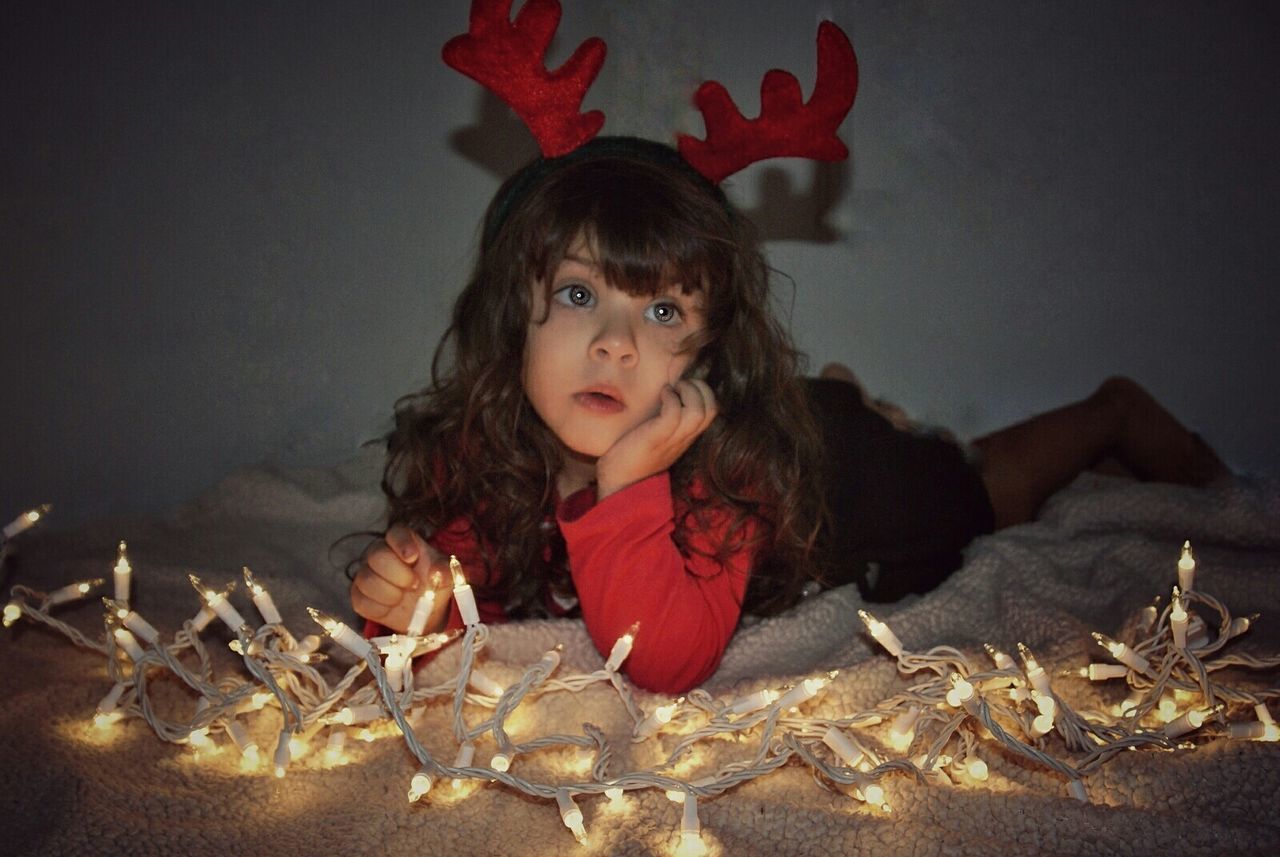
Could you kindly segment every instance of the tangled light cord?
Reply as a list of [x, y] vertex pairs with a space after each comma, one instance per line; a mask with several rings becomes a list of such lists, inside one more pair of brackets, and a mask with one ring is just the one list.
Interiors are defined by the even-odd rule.
[[[111, 687], [96, 707], [94, 724], [106, 729], [126, 718], [142, 719], [161, 740], [206, 749], [220, 732], [239, 750], [242, 771], [261, 770], [263, 753], [246, 727], [249, 714], [278, 710], [281, 724], [269, 767], [282, 778], [294, 758], [326, 732], [323, 757], [328, 765], [341, 761], [350, 730], [366, 740], [399, 734], [417, 766], [405, 789], [409, 802], [420, 801], [445, 779], [458, 791], [469, 781], [494, 783], [555, 804], [565, 825], [580, 843], [588, 840], [578, 797], [620, 800], [626, 792], [656, 788], [683, 805], [677, 854], [705, 852], [697, 803], [793, 763], [808, 766], [818, 786], [850, 795], [873, 812], [891, 812], [881, 780], [890, 775], [974, 785], [989, 779], [988, 759], [1011, 754], [1063, 778], [1074, 798], [1088, 802], [1087, 777], [1121, 751], [1145, 747], [1169, 750], [1192, 747], [1191, 737], [1278, 741], [1280, 732], [1267, 706], [1280, 687], [1248, 690], [1214, 680], [1223, 669], [1272, 670], [1280, 659], [1230, 651], [1231, 642], [1247, 632], [1257, 617], [1233, 617], [1223, 603], [1195, 587], [1195, 562], [1189, 543], [1183, 546], [1171, 599], [1143, 607], [1120, 633], [1129, 643], [1096, 632], [1093, 639], [1113, 659], [1050, 676], [1027, 646], [1017, 644], [1018, 660], [988, 644], [989, 666], [950, 646], [908, 652], [890, 627], [860, 610], [863, 629], [896, 660], [897, 672], [911, 684], [873, 707], [828, 718], [801, 713], [839, 677], [838, 670], [726, 700], [700, 689], [644, 712], [620, 670], [640, 631], [634, 627], [616, 642], [602, 668], [585, 674], [559, 675], [562, 646], [552, 648], [505, 689], [475, 665], [489, 637], [460, 566], [453, 560], [454, 596], [466, 626], [462, 634], [406, 634], [368, 640], [334, 617], [307, 608], [331, 641], [353, 653], [357, 661], [333, 684], [315, 667], [324, 660], [320, 635], [295, 636], [283, 623], [267, 589], [244, 568], [244, 583], [265, 623], [255, 629], [229, 601], [234, 585], [217, 591], [191, 576], [201, 607], [168, 641], [129, 605], [132, 570], [122, 541], [113, 571], [114, 597], [104, 598], [103, 631], [90, 635], [52, 616], [54, 608], [88, 597], [104, 580], [77, 581], [47, 594], [16, 585], [2, 617], [6, 628], [24, 617], [103, 657]], [[674, 740], [664, 760], [650, 768], [614, 774], [616, 753], [601, 728], [583, 722], [580, 734], [552, 734], [517, 742], [509, 732], [509, 717], [552, 694], [578, 693], [597, 684], [611, 688], [632, 722], [631, 741], [639, 744], [664, 734]], [[522, 757], [564, 747], [591, 754], [590, 774], [576, 782], [539, 782], [512, 771]], [[1129, 696], [1109, 710], [1075, 710], [1053, 686], [1057, 678], [1125, 684]], [[446, 764], [419, 741], [412, 721], [437, 706], [450, 706], [455, 756]], [[165, 671], [184, 683], [195, 703], [190, 719], [166, 720], [158, 711], [150, 684]], [[461, 648], [457, 675], [433, 686], [415, 686], [413, 659], [453, 644]], [[246, 675], [218, 675], [202, 636], [216, 617], [228, 627]], [[692, 779], [674, 771], [701, 744], [727, 740], [744, 756]], [[4, 529], [1, 558], [13, 539], [49, 511], [46, 507], [22, 515]], [[478, 745], [493, 743], [487, 766], [474, 763]], [[489, 713], [469, 724], [477, 709]]]

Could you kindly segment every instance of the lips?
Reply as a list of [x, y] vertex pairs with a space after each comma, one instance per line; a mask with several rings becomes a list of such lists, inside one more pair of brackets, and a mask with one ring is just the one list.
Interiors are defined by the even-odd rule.
[[576, 403], [588, 410], [596, 413], [605, 414], [619, 413], [625, 409], [625, 405], [621, 398], [620, 392], [615, 388], [607, 386], [594, 386], [573, 394], [573, 398]]

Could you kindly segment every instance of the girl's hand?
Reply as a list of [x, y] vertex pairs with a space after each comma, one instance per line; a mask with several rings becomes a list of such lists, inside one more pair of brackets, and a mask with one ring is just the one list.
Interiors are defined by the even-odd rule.
[[715, 419], [718, 413], [714, 393], [706, 382], [699, 379], [687, 379], [662, 389], [660, 409], [657, 414], [624, 434], [597, 462], [597, 499], [601, 500], [624, 487], [652, 475], [669, 469]]
[[[439, 590], [447, 590], [443, 576], [448, 560], [409, 528], [397, 525], [390, 528], [383, 539], [373, 542], [366, 550], [354, 579], [351, 591], [351, 603], [357, 615], [383, 625], [398, 633], [406, 631], [421, 591], [429, 586]], [[436, 598], [433, 611], [427, 622], [426, 632], [438, 631], [446, 621], [449, 599], [445, 591]]]

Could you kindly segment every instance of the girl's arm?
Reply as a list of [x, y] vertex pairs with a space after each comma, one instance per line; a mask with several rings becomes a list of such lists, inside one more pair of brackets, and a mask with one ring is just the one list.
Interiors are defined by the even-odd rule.
[[[695, 550], [683, 555], [672, 538], [675, 528], [669, 476], [665, 470], [628, 486], [597, 502], [590, 488], [567, 498], [558, 511], [558, 521], [567, 543], [571, 570], [587, 629], [597, 649], [603, 654], [637, 621], [640, 627], [624, 669], [635, 684], [654, 691], [679, 693], [695, 686], [713, 674], [737, 625], [755, 548], [746, 546], [731, 554], [723, 564]], [[692, 547], [714, 554], [731, 522], [728, 511], [715, 514], [708, 528], [691, 536]], [[753, 533], [749, 525], [741, 536], [748, 544]]]

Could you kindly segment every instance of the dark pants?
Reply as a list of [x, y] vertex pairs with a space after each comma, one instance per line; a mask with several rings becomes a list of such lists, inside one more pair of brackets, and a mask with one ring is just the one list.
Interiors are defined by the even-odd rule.
[[867, 601], [892, 601], [914, 592], [925, 592], [936, 586], [962, 564], [962, 551], [975, 537], [994, 531], [994, 518], [991, 503], [979, 474], [957, 445], [937, 436], [898, 430], [886, 418], [865, 404], [857, 387], [835, 379], [808, 379], [808, 392], [824, 440], [826, 461], [822, 475], [830, 517], [820, 539], [819, 562], [828, 586], [856, 582]]

